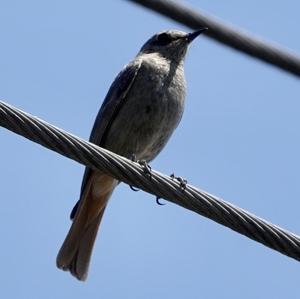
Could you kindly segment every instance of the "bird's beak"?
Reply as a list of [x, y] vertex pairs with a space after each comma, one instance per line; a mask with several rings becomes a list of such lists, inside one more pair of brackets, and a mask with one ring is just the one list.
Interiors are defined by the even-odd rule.
[[186, 38], [189, 44], [191, 42], [202, 33], [206, 31], [207, 30], [209, 29], [206, 27], [204, 27], [194, 32], [190, 33], [187, 34]]

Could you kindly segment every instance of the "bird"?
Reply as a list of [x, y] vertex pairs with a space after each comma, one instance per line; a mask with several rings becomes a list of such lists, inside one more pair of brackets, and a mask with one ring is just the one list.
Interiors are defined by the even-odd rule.
[[[150, 162], [156, 157], [166, 144], [182, 117], [186, 92], [186, 82], [184, 72], [184, 61], [189, 45], [193, 40], [208, 28], [204, 27], [196, 31], [189, 33], [177, 30], [169, 30], [156, 33], [144, 44], [134, 59], [124, 67], [113, 82], [99, 110], [90, 135], [90, 142], [127, 158]], [[100, 223], [112, 192], [118, 184], [118, 180], [103, 172], [86, 167], [83, 177], [79, 199], [72, 211], [70, 216], [72, 223], [69, 231], [59, 251], [56, 261], [57, 267], [63, 270], [68, 271], [80, 281], [85, 281], [87, 277], [93, 248]]]

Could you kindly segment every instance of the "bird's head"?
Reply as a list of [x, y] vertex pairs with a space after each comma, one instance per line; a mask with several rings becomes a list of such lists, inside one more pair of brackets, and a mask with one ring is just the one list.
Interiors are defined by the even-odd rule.
[[188, 48], [189, 44], [198, 36], [202, 33], [208, 29], [205, 27], [191, 33], [186, 33], [182, 31], [175, 30], [171, 30], [160, 32], [151, 37], [143, 46], [140, 51], [140, 54], [156, 53], [165, 58], [171, 60], [175, 60], [180, 61], [184, 58]]

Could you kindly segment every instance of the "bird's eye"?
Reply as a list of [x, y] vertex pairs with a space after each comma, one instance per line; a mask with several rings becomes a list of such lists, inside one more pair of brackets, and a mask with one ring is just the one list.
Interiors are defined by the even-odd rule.
[[158, 44], [163, 46], [168, 44], [172, 42], [172, 38], [169, 34], [165, 33], [162, 33], [157, 36], [157, 40]]

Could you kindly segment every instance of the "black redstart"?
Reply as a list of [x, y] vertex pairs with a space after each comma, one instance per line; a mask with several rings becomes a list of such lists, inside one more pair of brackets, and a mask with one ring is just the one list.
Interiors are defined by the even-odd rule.
[[[187, 33], [175, 30], [164, 31], [156, 34], [145, 43], [135, 58], [121, 71], [112, 84], [96, 118], [90, 137], [91, 142], [130, 159], [134, 156], [138, 160], [144, 160], [148, 162], [155, 158], [165, 145], [179, 122], [183, 114], [186, 86], [184, 74], [184, 59], [190, 42], [207, 29], [203, 28], [192, 33]], [[57, 257], [57, 266], [62, 269], [68, 271], [80, 280], [86, 280], [93, 247], [101, 219], [109, 199], [119, 181], [101, 172], [86, 168], [82, 182], [80, 199], [71, 213], [72, 225]]]

